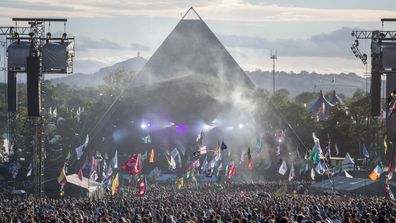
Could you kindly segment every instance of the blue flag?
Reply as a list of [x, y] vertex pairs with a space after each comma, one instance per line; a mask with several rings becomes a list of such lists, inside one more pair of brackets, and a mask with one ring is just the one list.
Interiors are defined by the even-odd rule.
[[225, 145], [224, 141], [222, 141], [221, 146], [221, 150], [224, 150], [228, 148], [226, 144]]
[[363, 145], [363, 148], [362, 153], [365, 158], [369, 158], [369, 153], [365, 145]]

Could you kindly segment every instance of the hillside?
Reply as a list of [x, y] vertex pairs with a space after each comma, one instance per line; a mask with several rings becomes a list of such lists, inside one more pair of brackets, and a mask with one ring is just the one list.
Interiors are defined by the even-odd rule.
[[104, 84], [103, 78], [108, 74], [117, 69], [124, 70], [128, 72], [134, 72], [136, 73], [140, 71], [147, 61], [147, 60], [142, 57], [138, 56], [115, 64], [111, 66], [102, 68], [98, 71], [92, 74], [80, 74], [82, 73], [75, 74], [65, 77], [51, 79], [52, 84], [64, 83], [76, 87], [80, 88], [87, 87], [96, 87]]
[[[339, 93], [350, 96], [358, 89], [366, 90], [366, 83], [365, 79], [353, 73], [330, 74], [311, 73], [303, 71], [299, 73], [289, 73], [281, 71], [276, 73], [276, 89], [288, 89], [292, 98], [302, 92], [317, 92], [321, 89], [324, 91], [330, 91], [334, 89]], [[139, 56], [120, 62], [108, 67], [102, 68], [98, 71], [92, 74], [76, 74], [66, 77], [58, 78], [50, 80], [55, 84], [63, 82], [63, 83], [80, 88], [85, 87], [95, 87], [104, 84], [103, 79], [107, 74], [117, 69], [122, 69], [126, 71], [135, 72], [140, 71], [147, 61], [147, 60]], [[272, 90], [272, 72], [257, 70], [252, 72], [246, 71], [246, 73], [254, 84], [271, 92]], [[332, 81], [334, 76], [335, 78], [333, 83]]]
[[[346, 73], [336, 74], [326, 74], [310, 73], [303, 71], [299, 73], [288, 73], [280, 71], [275, 73], [275, 85], [277, 90], [282, 89], [287, 89], [292, 97], [304, 92], [319, 92], [319, 90], [323, 90], [325, 92], [329, 92], [335, 89], [337, 93], [341, 93], [347, 96], [350, 96], [358, 89], [366, 90], [366, 80], [363, 78], [353, 73], [344, 74]], [[247, 72], [247, 74], [255, 84], [271, 92], [272, 92], [273, 74], [269, 71], [259, 71]]]

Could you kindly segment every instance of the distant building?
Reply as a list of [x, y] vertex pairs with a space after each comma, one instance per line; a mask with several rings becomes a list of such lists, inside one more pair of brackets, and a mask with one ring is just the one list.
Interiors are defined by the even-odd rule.
[[334, 106], [334, 105], [325, 98], [323, 94], [322, 90], [320, 90], [319, 98], [310, 106], [309, 106], [308, 110], [309, 112], [317, 115], [317, 119], [320, 120], [326, 119], [329, 116], [330, 112], [330, 108]]
[[339, 104], [339, 105], [343, 106], [345, 105], [341, 98], [337, 95], [335, 90], [333, 90], [333, 96], [330, 101], [331, 104], [335, 105]]

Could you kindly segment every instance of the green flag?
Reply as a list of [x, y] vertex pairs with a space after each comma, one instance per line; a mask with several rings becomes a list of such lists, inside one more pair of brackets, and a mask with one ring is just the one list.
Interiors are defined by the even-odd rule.
[[320, 156], [318, 152], [314, 152], [312, 158], [313, 161], [315, 165], [320, 161]]

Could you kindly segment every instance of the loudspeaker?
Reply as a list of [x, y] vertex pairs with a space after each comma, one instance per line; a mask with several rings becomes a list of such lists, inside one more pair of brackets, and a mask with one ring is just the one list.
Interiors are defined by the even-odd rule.
[[8, 105], [8, 112], [16, 112], [17, 110], [17, 85], [16, 72], [8, 71], [7, 86]]
[[27, 59], [27, 96], [28, 112], [28, 116], [39, 117], [40, 117], [41, 113], [41, 97], [40, 90], [41, 92], [40, 81], [40, 62], [39, 57], [35, 56], [28, 56]]
[[371, 115], [374, 116], [380, 116], [381, 110], [381, 73], [377, 72], [373, 72], [372, 74], [371, 81], [371, 88], [370, 92], [371, 96]]

